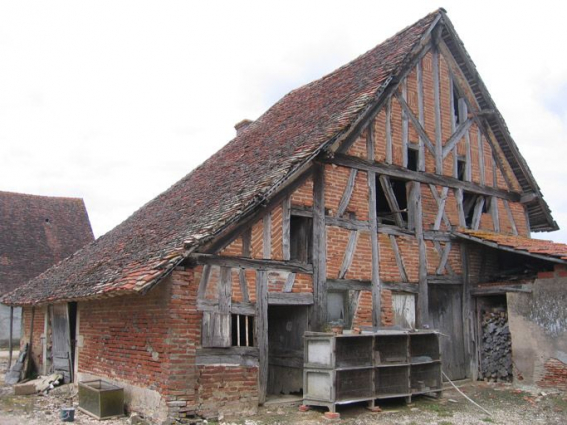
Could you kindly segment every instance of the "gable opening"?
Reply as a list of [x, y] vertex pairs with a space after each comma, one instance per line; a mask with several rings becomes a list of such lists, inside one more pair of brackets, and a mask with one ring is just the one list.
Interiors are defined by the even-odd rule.
[[465, 192], [463, 195], [463, 208], [465, 219], [465, 223], [467, 228], [471, 228], [475, 227], [474, 224], [475, 213], [479, 207], [478, 205], [482, 202], [482, 210], [478, 214], [488, 213], [490, 209], [490, 204], [491, 198], [481, 195], [473, 194]]
[[415, 147], [408, 146], [407, 151], [407, 168], [410, 170], [414, 171], [418, 171], [418, 165], [419, 153], [418, 149], [414, 148]]
[[312, 237], [313, 231], [312, 218], [300, 216], [291, 215], [290, 220], [290, 260], [305, 263], [312, 263]]
[[457, 179], [461, 181], [465, 181], [466, 167], [466, 161], [464, 158], [461, 158], [457, 159]]
[[459, 103], [460, 97], [456, 86], [453, 82], [452, 90], [453, 100], [452, 98], [453, 108], [453, 117], [455, 125], [458, 126], [461, 122], [460, 118], [459, 109]]
[[408, 224], [408, 206], [407, 181], [390, 178], [383, 176], [377, 176], [376, 187], [377, 196], [376, 197], [376, 210], [378, 223], [394, 225], [401, 227], [407, 228]]

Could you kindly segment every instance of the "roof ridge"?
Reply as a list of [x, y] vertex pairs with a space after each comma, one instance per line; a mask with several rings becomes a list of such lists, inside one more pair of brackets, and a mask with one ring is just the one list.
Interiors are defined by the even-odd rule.
[[78, 200], [84, 202], [84, 198], [80, 197], [55, 196], [51, 195], [42, 195], [25, 193], [8, 191], [0, 190], [0, 196], [4, 195], [13, 196], [17, 196], [22, 198], [26, 197], [31, 198], [35, 198], [50, 199], [57, 200], [55, 199], [64, 200], [74, 200], [74, 201]]

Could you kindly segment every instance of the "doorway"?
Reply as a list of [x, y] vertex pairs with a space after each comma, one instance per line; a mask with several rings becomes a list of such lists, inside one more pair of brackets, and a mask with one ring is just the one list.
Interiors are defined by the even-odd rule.
[[54, 372], [62, 374], [65, 383], [73, 382], [74, 376], [75, 339], [77, 316], [77, 304], [73, 302], [69, 303], [65, 303], [52, 305], [50, 309], [52, 330], [51, 334], [52, 338], [52, 362]]
[[268, 377], [267, 394], [273, 396], [292, 395], [301, 395], [303, 388], [303, 376], [304, 346], [303, 336], [308, 327], [308, 311], [307, 306], [269, 305], [268, 310]]

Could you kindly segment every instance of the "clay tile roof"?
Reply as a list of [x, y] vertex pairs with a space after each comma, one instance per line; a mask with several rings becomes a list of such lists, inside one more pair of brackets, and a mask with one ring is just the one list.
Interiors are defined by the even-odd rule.
[[567, 244], [559, 243], [547, 240], [535, 239], [519, 236], [507, 235], [485, 231], [471, 230], [459, 228], [455, 235], [481, 243], [486, 243], [491, 245], [496, 248], [504, 248], [515, 251], [520, 254], [530, 254], [539, 258], [553, 260], [564, 260], [567, 264]]
[[70, 255], [94, 239], [86, 209], [82, 199], [40, 196], [6, 192], [0, 192], [0, 294], [8, 292], [30, 280]]
[[436, 19], [440, 18], [440, 12], [436, 11], [344, 66], [322, 78], [289, 93], [209, 159], [169, 189], [142, 207], [121, 224], [80, 251], [21, 288], [4, 297], [5, 303], [26, 304], [124, 294], [143, 291], [150, 287], [182, 260], [186, 249], [215, 234], [253, 208], [295, 171], [317, 154], [324, 144], [348, 129], [355, 119], [380, 95], [383, 84], [399, 71]]

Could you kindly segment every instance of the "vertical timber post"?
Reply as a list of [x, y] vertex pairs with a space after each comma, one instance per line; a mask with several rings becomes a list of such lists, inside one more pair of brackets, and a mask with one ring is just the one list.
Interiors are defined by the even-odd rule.
[[258, 401], [260, 405], [264, 403], [266, 399], [268, 376], [268, 310], [268, 301], [267, 272], [264, 270], [258, 270], [256, 273], [256, 318], [255, 322], [257, 343], [259, 352], [258, 389]]
[[429, 325], [429, 308], [427, 270], [427, 257], [426, 246], [423, 234], [423, 218], [421, 194], [421, 184], [415, 181], [413, 190], [415, 194], [415, 227], [418, 244], [419, 254], [419, 277], [417, 315], [417, 325], [419, 328], [423, 328]]
[[325, 216], [325, 166], [322, 164], [316, 164], [314, 168], [313, 185], [313, 251], [312, 255], [314, 270], [313, 278], [314, 294], [314, 301], [312, 321], [312, 330], [322, 330], [327, 320], [327, 302], [326, 279], [326, 239]]
[[[372, 317], [372, 321], [373, 327], [381, 328], [381, 288], [379, 272], [379, 247], [378, 238], [376, 202], [376, 176], [375, 172], [368, 170], [367, 174], [369, 194], [369, 215], [372, 265], [371, 270]], [[374, 160], [374, 122], [370, 121], [367, 131], [367, 152], [369, 160]]]
[[13, 351], [13, 311], [14, 307], [10, 305], [10, 309], [9, 330], [9, 357], [7, 370], [9, 371], [11, 367]]

